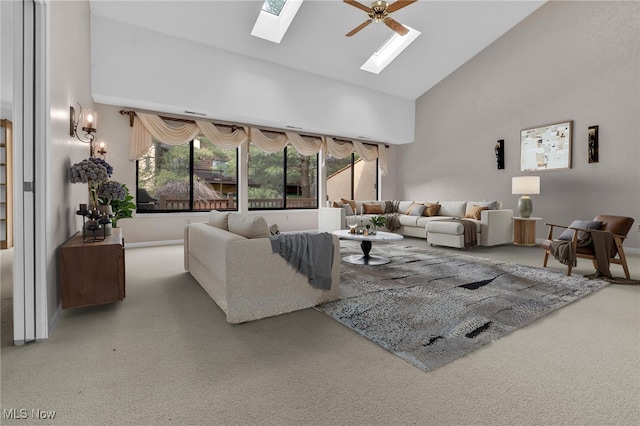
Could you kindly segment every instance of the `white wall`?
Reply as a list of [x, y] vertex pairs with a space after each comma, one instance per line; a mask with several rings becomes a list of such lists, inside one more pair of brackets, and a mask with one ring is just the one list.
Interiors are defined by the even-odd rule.
[[49, 79], [48, 84], [49, 92], [50, 130], [47, 151], [47, 203], [43, 208], [46, 214], [48, 310], [49, 320], [53, 321], [61, 305], [58, 277], [57, 248], [81, 228], [81, 218], [75, 214], [79, 204], [87, 202], [88, 194], [87, 185], [70, 183], [68, 179], [68, 169], [72, 164], [89, 157], [89, 145], [79, 142], [76, 138], [69, 135], [69, 106], [79, 102], [84, 108], [93, 108], [93, 103], [90, 91], [90, 72], [89, 7], [88, 2], [62, 1], [47, 2], [49, 9], [49, 50], [48, 55]]
[[[640, 2], [549, 2], [417, 100], [416, 113], [416, 143], [397, 147], [397, 188], [401, 188], [399, 198], [453, 200], [476, 199], [499, 199], [516, 212], [518, 195], [511, 195], [511, 177], [521, 175], [519, 164], [519, 134], [522, 129], [573, 119], [572, 169], [563, 171], [548, 171], [537, 173], [541, 178], [541, 194], [533, 196], [534, 216], [543, 217], [543, 222], [567, 224], [574, 219], [589, 219], [598, 214], [616, 214], [635, 217], [635, 225], [625, 246], [640, 248], [640, 239], [636, 227], [640, 222], [640, 130], [638, 125], [640, 114]], [[587, 130], [592, 125], [599, 125], [600, 162], [589, 164], [587, 160]], [[497, 170], [493, 148], [498, 139], [505, 139], [506, 169]], [[546, 237], [547, 227], [538, 221], [537, 238]]]
[[414, 127], [415, 102], [259, 60], [147, 30], [111, 19], [92, 15], [92, 91], [96, 102], [181, 114], [186, 110], [205, 113], [213, 119], [278, 128], [299, 127], [311, 133], [354, 138], [368, 137], [373, 141], [401, 144], [414, 142]]

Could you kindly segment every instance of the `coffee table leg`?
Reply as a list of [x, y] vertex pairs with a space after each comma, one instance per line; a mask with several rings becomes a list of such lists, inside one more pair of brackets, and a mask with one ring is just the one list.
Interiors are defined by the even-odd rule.
[[371, 250], [372, 246], [372, 242], [370, 241], [362, 241], [361, 244], [361, 248], [365, 258], [369, 258], [369, 254]]
[[390, 258], [379, 256], [369, 256], [372, 246], [372, 241], [361, 241], [361, 248], [364, 255], [351, 255], [343, 257], [343, 261], [350, 263], [364, 265], [381, 265], [389, 263], [391, 261]]

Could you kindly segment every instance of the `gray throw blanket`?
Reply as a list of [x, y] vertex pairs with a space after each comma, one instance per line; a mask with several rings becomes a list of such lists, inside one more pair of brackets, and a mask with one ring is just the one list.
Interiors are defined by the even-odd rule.
[[451, 218], [443, 221], [450, 222], [454, 222], [462, 224], [464, 228], [464, 249], [472, 248], [477, 246], [477, 227], [476, 223], [470, 220], [462, 219], [457, 219]]
[[591, 232], [591, 236], [593, 244], [595, 257], [597, 265], [596, 275], [604, 277], [613, 278], [609, 268], [610, 263], [611, 249], [613, 241], [613, 235], [609, 232], [605, 231], [593, 230]]
[[398, 211], [399, 207], [399, 201], [385, 201], [385, 212], [386, 226], [389, 231], [392, 232], [400, 228], [401, 225], [399, 221], [399, 217], [400, 215]]
[[[576, 253], [571, 240], [555, 240], [549, 245], [549, 250], [553, 257], [563, 264], [574, 267], [577, 265]], [[578, 247], [585, 247], [592, 244], [592, 237], [590, 232], [579, 230], [573, 231], [578, 233], [576, 245]]]
[[333, 239], [331, 234], [327, 233], [310, 234], [306, 233], [296, 233], [294, 234], [280, 234], [269, 237], [271, 242], [272, 252], [280, 254], [287, 262], [299, 272], [308, 277], [308, 281], [312, 287], [325, 290], [330, 290], [332, 282], [331, 275], [334, 251]]
[[575, 252], [572, 241], [562, 240], [555, 240], [550, 243], [549, 248], [550, 253], [554, 256], [555, 260], [556, 259], [563, 264], [568, 265], [573, 267], [577, 265], [577, 262]]

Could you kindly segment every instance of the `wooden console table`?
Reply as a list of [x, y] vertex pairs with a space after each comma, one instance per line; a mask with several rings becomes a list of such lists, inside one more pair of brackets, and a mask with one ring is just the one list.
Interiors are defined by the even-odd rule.
[[77, 233], [60, 247], [60, 271], [62, 302], [62, 309], [96, 305], [119, 301], [125, 299], [125, 268], [124, 241], [120, 228], [112, 228], [112, 235], [107, 235], [104, 241], [85, 243], [81, 232]]
[[526, 246], [536, 246], [536, 221], [543, 219], [539, 217], [531, 217], [527, 218], [517, 217], [513, 217], [513, 237], [515, 245]]

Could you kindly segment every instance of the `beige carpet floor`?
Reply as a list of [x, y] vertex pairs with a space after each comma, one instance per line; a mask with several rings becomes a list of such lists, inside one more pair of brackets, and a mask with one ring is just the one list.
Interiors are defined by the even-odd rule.
[[[311, 309], [239, 325], [226, 324], [223, 313], [182, 267], [182, 246], [126, 249], [127, 297], [123, 302], [104, 306], [65, 311], [51, 337], [45, 342], [16, 347], [8, 344], [1, 348], [1, 409], [28, 409], [29, 419], [11, 421], [0, 417], [0, 424], [123, 425], [496, 425], [640, 425], [640, 286], [610, 285], [464, 357], [431, 372], [423, 372], [323, 314]], [[468, 253], [526, 264], [541, 265], [541, 249], [508, 246], [476, 249]], [[57, 412], [54, 420], [31, 419], [32, 409]], [[630, 256], [633, 278], [640, 278], [639, 255]], [[591, 273], [590, 262], [582, 261], [575, 273]], [[406, 239], [410, 243], [426, 247], [424, 240]]]

